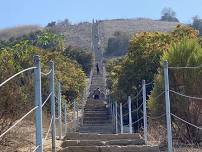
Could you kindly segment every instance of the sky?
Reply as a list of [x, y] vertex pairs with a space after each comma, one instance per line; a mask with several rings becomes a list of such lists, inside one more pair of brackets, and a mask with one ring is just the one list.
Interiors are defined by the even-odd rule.
[[104, 19], [127, 18], [135, 18], [142, 17], [154, 19], [159, 19], [161, 16], [161, 12], [163, 8], [167, 7], [171, 7], [176, 13], [179, 20], [184, 23], [191, 23], [193, 16], [197, 15], [202, 18], [202, 0], [0, 0], [0, 29], [17, 26], [24, 25], [31, 25], [31, 24], [44, 26], [53, 21], [58, 21], [66, 19], [73, 23], [77, 23], [83, 21], [90, 21], [94, 18], [95, 19]]

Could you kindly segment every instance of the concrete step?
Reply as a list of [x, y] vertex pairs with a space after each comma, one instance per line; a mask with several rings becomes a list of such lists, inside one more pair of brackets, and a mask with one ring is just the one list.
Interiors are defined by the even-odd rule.
[[[100, 103], [99, 99], [98, 101], [93, 101], [90, 103], [86, 103], [85, 107], [95, 107], [100, 108], [98, 107], [105, 108], [106, 108], [106, 103]], [[92, 102], [93, 102], [93, 103], [92, 104]]]
[[66, 140], [63, 142], [61, 146], [64, 148], [64, 147], [71, 146], [99, 146], [114, 145], [126, 146], [129, 145], [141, 145], [145, 144], [145, 141], [142, 139], [138, 139], [130, 140], [126, 139], [122, 139], [120, 140], [111, 140], [107, 141], [95, 140]]
[[101, 76], [103, 75], [99, 75], [92, 77], [91, 81], [92, 79], [91, 83], [92, 82], [105, 83], [105, 81], [103, 77]]
[[93, 81], [90, 87], [90, 91], [91, 89], [94, 90], [98, 88], [101, 90], [105, 90], [105, 86], [106, 88], [105, 83], [100, 83], [94, 82], [93, 84]]
[[104, 114], [100, 115], [98, 115], [94, 114], [96, 115], [88, 114], [84, 114], [84, 120], [94, 120], [92, 121], [97, 120], [111, 120], [112, 117], [109, 115], [105, 115], [107, 114], [103, 115]]
[[[80, 133], [82, 130], [85, 131], [83, 130], [88, 131], [86, 130], [90, 131], [86, 133], [98, 133], [100, 132], [95, 132], [96, 131], [102, 131], [107, 130], [105, 131], [110, 131], [111, 134], [113, 130], [114, 133], [114, 131], [113, 127], [108, 127], [96, 125], [94, 126], [87, 126], [85, 125], [79, 128]], [[104, 132], [101, 133], [109, 134], [109, 132], [106, 133]], [[93, 132], [91, 131], [95, 131]]]
[[101, 120], [86, 120], [84, 119], [83, 123], [87, 125], [91, 125], [89, 124], [96, 125], [103, 125], [112, 124], [112, 120], [111, 119]]
[[106, 108], [106, 104], [104, 103], [95, 103], [100, 101], [94, 101], [94, 103], [86, 103], [85, 107], [91, 107], [102, 108]]
[[93, 126], [91, 127], [98, 126], [108, 126], [109, 124], [112, 125], [112, 122], [101, 122], [103, 123], [97, 122], [85, 122], [84, 121], [83, 126]]
[[96, 100], [94, 104], [86, 104], [84, 108], [88, 108], [88, 107], [92, 108], [90, 107], [95, 108], [99, 108], [97, 109], [102, 108], [106, 108], [106, 105], [108, 105], [103, 103], [101, 104], [96, 104]]
[[88, 113], [99, 114], [109, 114], [107, 113], [111, 110], [108, 109], [104, 110], [95, 110], [91, 109], [91, 111], [89, 108], [88, 110], [84, 110], [84, 113]]
[[97, 115], [101, 114], [104, 115], [108, 115], [108, 110], [84, 110], [84, 114], [96, 114], [94, 115], [99, 114]]
[[92, 99], [90, 100], [89, 100], [85, 103], [87, 104], [91, 104], [89, 103], [94, 104], [96, 103], [97, 104], [103, 104], [107, 103], [107, 102], [103, 100], [98, 100]]
[[108, 109], [106, 108], [107, 104], [100, 105], [96, 105], [96, 102], [95, 104], [89, 105], [85, 105], [85, 107], [83, 108], [88, 109], [93, 109], [91, 108], [100, 109]]
[[91, 99], [87, 99], [86, 105], [90, 104], [91, 105], [97, 105], [98, 106], [100, 104], [105, 105], [103, 104], [107, 104], [107, 102], [102, 103], [104, 102], [100, 99], [100, 100], [89, 98]]
[[112, 123], [112, 120], [110, 119], [102, 119], [98, 120], [96, 119], [92, 119], [88, 120], [90, 119], [86, 120], [84, 117], [83, 123], [86, 124], [93, 124], [91, 125], [96, 124], [105, 124], [109, 123], [107, 124]]
[[141, 139], [139, 134], [138, 133], [130, 134], [103, 134], [87, 133], [69, 133], [63, 138], [66, 140], [102, 140], [106, 141], [110, 140], [125, 139]]
[[92, 83], [91, 87], [90, 85], [90, 90], [94, 90], [98, 88], [101, 90], [104, 90], [105, 86], [106, 87], [104, 83], [99, 84], [97, 83]]
[[84, 124], [80, 127], [84, 127], [95, 128], [93, 127], [102, 128], [112, 128], [112, 123], [107, 123], [109, 124]]
[[99, 116], [95, 116], [91, 115], [93, 116], [88, 116], [84, 115], [84, 120], [88, 121], [101, 120], [110, 120], [110, 116], [106, 115], [107, 116], [101, 116], [103, 115]]
[[111, 118], [111, 115], [107, 114], [98, 114], [92, 115], [94, 114], [89, 114], [85, 113], [84, 115], [84, 119], [85, 118], [89, 119], [87, 118], [92, 119], [90, 118], [95, 119], [107, 119]]
[[139, 145], [133, 145], [123, 146], [113, 145], [115, 146], [109, 145], [111, 146], [70, 146], [62, 149], [60, 152], [159, 152], [159, 150], [158, 146]]
[[89, 117], [93, 116], [100, 117], [98, 116], [102, 117], [103, 115], [103, 117], [107, 116], [105, 117], [109, 116], [109, 112], [93, 112], [95, 111], [92, 112], [88, 111], [87, 113], [85, 110], [84, 114], [84, 118], [85, 116], [89, 116]]
[[102, 134], [106, 133], [111, 134], [115, 132], [113, 129], [90, 129], [92, 130], [84, 129], [80, 129], [79, 132], [82, 133], [97, 133]]
[[105, 82], [93, 81], [92, 82], [91, 87], [95, 87], [96, 86], [98, 88], [104, 87], [105, 86]]
[[85, 105], [84, 110], [89, 111], [89, 110], [92, 111], [107, 111], [106, 106], [100, 107], [90, 106], [86, 106]]
[[108, 115], [108, 111], [106, 110], [101, 111], [99, 110], [95, 111], [97, 110], [86, 110], [85, 109], [84, 114], [93, 114], [97, 115], [95, 114], [100, 115]]
[[85, 111], [98, 111], [102, 112], [103, 111], [107, 111], [109, 110], [105, 107], [99, 107], [87, 106], [89, 107], [86, 106], [84, 110]]

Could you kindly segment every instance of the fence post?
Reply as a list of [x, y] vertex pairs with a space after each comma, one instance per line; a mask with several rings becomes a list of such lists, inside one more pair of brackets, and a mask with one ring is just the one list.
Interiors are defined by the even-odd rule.
[[120, 116], [121, 130], [121, 134], [123, 134], [123, 116], [122, 107], [122, 103], [120, 103]]
[[116, 132], [116, 129], [115, 126], [116, 128], [115, 123], [116, 123], [115, 120], [115, 106], [113, 102], [112, 105], [112, 114], [113, 126], [113, 127]]
[[131, 98], [132, 97], [128, 96], [128, 102], [129, 116], [129, 133], [132, 134], [133, 133], [132, 124], [132, 119], [131, 106]]
[[73, 106], [73, 128], [75, 132], [76, 130], [76, 103], [74, 99]]
[[113, 109], [112, 105], [111, 96], [109, 94], [109, 99], [110, 109], [110, 113], [111, 115], [113, 111], [111, 110], [113, 110], [112, 107]]
[[52, 152], [56, 152], [55, 142], [56, 138], [55, 123], [55, 89], [54, 78], [55, 80], [54, 76], [55, 78], [54, 66], [54, 62], [52, 61], [50, 61], [50, 70], [52, 70], [51, 74], [50, 75], [50, 92], [52, 92], [50, 100], [51, 102], [51, 115], [52, 121], [51, 128], [52, 132], [51, 130], [52, 140]]
[[65, 115], [64, 113], [64, 122], [65, 132], [65, 136], [67, 133], [67, 103], [65, 101], [65, 106], [64, 111]]
[[43, 136], [42, 131], [43, 133], [42, 128], [42, 104], [41, 87], [41, 70], [40, 57], [38, 56], [34, 56], [34, 63], [37, 68], [34, 69], [35, 81], [35, 106], [39, 106], [38, 107], [35, 111], [35, 119], [36, 135], [36, 147], [38, 147], [37, 152], [43, 152], [43, 145], [42, 140]]
[[60, 141], [62, 138], [62, 114], [61, 99], [61, 83], [62, 82], [58, 81], [58, 131]]
[[116, 127], [116, 135], [118, 132], [118, 114], [117, 107], [118, 109], [117, 105], [117, 101], [115, 101], [115, 119], [116, 125], [115, 123]]
[[[82, 109], [81, 114], [81, 126], [83, 126], [84, 112], [85, 102], [86, 100], [84, 94], [86, 93], [83, 93], [82, 98], [82, 107], [81, 111]], [[85, 90], [85, 92], [86, 92], [86, 91]]]
[[144, 138], [146, 144], [147, 142], [147, 111], [146, 96], [146, 91], [145, 80], [143, 80], [142, 83], [142, 89], [143, 103], [143, 111], [144, 125]]
[[76, 121], [77, 119], [76, 123], [76, 126], [79, 127], [79, 114], [78, 101], [76, 104], [76, 110], [77, 114]]
[[168, 68], [168, 62], [166, 61], [164, 61], [164, 78], [165, 94], [166, 110], [166, 116], [167, 126], [167, 130], [168, 146], [168, 152], [173, 152], [172, 139], [172, 133], [171, 122], [170, 107], [170, 103], [169, 88], [169, 83]]
[[[137, 93], [137, 99], [136, 99], [136, 107], [139, 108], [139, 100], [138, 100], [138, 97], [139, 97]], [[137, 120], [139, 120], [139, 110], [137, 110], [136, 115], [137, 115]], [[139, 132], [139, 121], [137, 122], [137, 130]], [[138, 92], [137, 92], [138, 93]]]

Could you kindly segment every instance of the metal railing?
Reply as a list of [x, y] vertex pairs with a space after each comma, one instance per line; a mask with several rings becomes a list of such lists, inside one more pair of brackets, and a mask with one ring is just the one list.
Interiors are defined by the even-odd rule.
[[[144, 79], [142, 82], [142, 89], [138, 92], [134, 98], [138, 98], [141, 92], [142, 92], [142, 103], [139, 107], [138, 105], [134, 110], [131, 110], [131, 98], [129, 95], [127, 102], [123, 104], [120, 101], [120, 105], [119, 107], [116, 101], [112, 102], [111, 100], [109, 103], [112, 110], [111, 110], [116, 129], [116, 133], [118, 133], [119, 132], [117, 128], [118, 124], [120, 127], [120, 133], [124, 133], [123, 124], [123, 119], [124, 117], [128, 117], [129, 123], [127, 126], [129, 126], [129, 132], [127, 132], [131, 134], [133, 133], [132, 126], [142, 120], [143, 120], [143, 127], [144, 139], [147, 144], [148, 140], [148, 126], [147, 128], [148, 122], [148, 118], [152, 120], [162, 119], [160, 118], [166, 117], [166, 128], [165, 128], [167, 136], [167, 140], [168, 152], [173, 152], [173, 143], [172, 139], [173, 139], [172, 131], [172, 127], [171, 125], [172, 121], [171, 116], [175, 119], [179, 120], [180, 121], [197, 129], [202, 130], [202, 127], [194, 124], [172, 113], [171, 114], [170, 97], [170, 92], [174, 94], [182, 97], [185, 98], [197, 100], [202, 100], [202, 97], [197, 97], [183, 94], [178, 92], [174, 90], [169, 89], [169, 76], [168, 69], [195, 69], [202, 68], [202, 65], [197, 66], [193, 67], [194, 66], [186, 67], [168, 67], [168, 63], [166, 60], [164, 63], [164, 71], [163, 69], [164, 77], [164, 90], [155, 97], [154, 96], [153, 100], [156, 100], [164, 95], [165, 101], [165, 113], [161, 114], [158, 116], [154, 117], [148, 116], [147, 111], [147, 103], [146, 86], [154, 83], [152, 82], [146, 84]], [[132, 115], [133, 112], [135, 112], [139, 111], [140, 110], [143, 116], [137, 120], [133, 122]], [[127, 107], [128, 112], [124, 114], [123, 113], [123, 108], [127, 105], [128, 105], [128, 109]], [[118, 106], [120, 109], [120, 114], [117, 113]]]
[[[15, 74], [0, 84], [0, 87], [4, 86], [7, 83], [16, 77], [28, 71], [34, 70], [34, 93], [35, 107], [33, 108], [14, 123], [13, 125], [0, 135], [0, 138], [4, 137], [5, 135], [13, 129], [29, 115], [34, 112], [35, 112], [35, 129], [36, 127], [35, 136], [36, 136], [35, 143], [35, 147], [33, 148], [33, 152], [43, 152], [44, 148], [43, 147], [45, 141], [48, 137], [51, 132], [52, 148], [52, 152], [56, 152], [56, 143], [55, 145], [56, 137], [56, 123], [55, 121], [57, 120], [58, 135], [59, 139], [62, 139], [62, 136], [68, 132], [68, 125], [72, 122], [68, 122], [68, 118], [67, 111], [68, 106], [66, 102], [64, 104], [64, 113], [62, 112], [62, 108], [61, 83], [62, 82], [58, 81], [57, 99], [56, 101], [55, 94], [55, 88], [56, 82], [55, 75], [54, 62], [50, 60], [49, 71], [46, 73], [41, 72], [41, 68], [40, 57], [38, 56], [34, 56], [34, 66], [23, 70]], [[43, 109], [48, 102], [49, 100], [50, 102], [51, 112], [50, 123], [46, 134], [43, 138], [43, 122], [42, 117], [43, 113]], [[49, 84], [49, 92], [50, 92], [46, 99], [42, 102], [42, 94], [41, 77], [45, 75], [48, 79], [50, 83]], [[73, 120], [75, 124], [77, 124], [75, 122], [78, 121], [78, 117], [74, 114]], [[79, 110], [76, 107], [76, 102], [74, 102], [74, 113]], [[58, 118], [56, 118], [55, 112], [56, 106], [57, 103]], [[64, 117], [64, 133], [63, 130], [63, 122], [62, 118]], [[78, 126], [74, 126], [75, 128]]]

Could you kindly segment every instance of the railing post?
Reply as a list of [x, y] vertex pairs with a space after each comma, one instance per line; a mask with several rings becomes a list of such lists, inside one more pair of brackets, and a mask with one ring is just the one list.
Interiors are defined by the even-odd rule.
[[58, 131], [60, 141], [62, 138], [62, 114], [61, 99], [61, 83], [62, 82], [58, 81]]
[[76, 103], [74, 99], [73, 106], [73, 128], [75, 132], [76, 130]]
[[67, 133], [67, 103], [65, 101], [65, 106], [64, 111], [65, 115], [64, 113], [64, 122], [65, 132], [65, 136]]
[[[138, 96], [137, 96], [137, 99], [136, 99], [136, 107], [139, 108], [139, 101], [138, 101]], [[136, 111], [136, 115], [137, 115], [137, 120], [139, 120], [139, 110]], [[137, 122], [137, 131], [139, 132], [139, 121]], [[138, 95], [138, 94], [137, 94]]]
[[115, 122], [116, 128], [116, 135], [118, 132], [118, 114], [117, 107], [118, 109], [117, 102], [116, 100], [115, 102], [115, 120], [116, 124]]
[[168, 62], [166, 61], [164, 61], [164, 78], [165, 94], [166, 109], [166, 113], [167, 129], [168, 147], [168, 152], [173, 152], [172, 139], [172, 133], [171, 122], [170, 107], [170, 103], [169, 88], [169, 83], [168, 68]]
[[143, 103], [143, 111], [144, 125], [144, 138], [146, 144], [147, 142], [147, 111], [146, 96], [146, 91], [145, 80], [143, 80], [142, 83], [142, 89]]
[[115, 126], [116, 128], [115, 123], [116, 123], [115, 120], [115, 106], [113, 102], [112, 105], [112, 115], [113, 127], [116, 132], [116, 129]]
[[85, 93], [83, 93], [82, 100], [82, 107], [81, 111], [82, 109], [81, 114], [81, 126], [83, 126], [84, 112], [85, 103], [86, 99], [84, 96]]
[[52, 143], [52, 152], [56, 152], [55, 142], [56, 138], [55, 123], [55, 89], [54, 78], [55, 80], [54, 76], [55, 78], [54, 66], [54, 62], [52, 61], [50, 61], [50, 70], [52, 70], [51, 74], [50, 75], [50, 92], [52, 92], [50, 100], [51, 102], [51, 114], [52, 122], [51, 127]]
[[110, 113], [111, 115], [113, 111], [111, 110], [113, 110], [112, 107], [113, 109], [112, 105], [111, 96], [109, 94], [109, 99], [110, 109]]
[[42, 131], [43, 133], [42, 128], [42, 104], [41, 87], [41, 72], [40, 57], [38, 56], [34, 56], [34, 63], [37, 68], [36, 67], [34, 71], [35, 79], [35, 106], [39, 106], [38, 107], [35, 111], [35, 119], [36, 135], [36, 147], [38, 147], [37, 152], [43, 152], [43, 145], [42, 140], [43, 136]]
[[76, 112], [77, 114], [76, 121], [77, 119], [76, 123], [77, 129], [79, 126], [79, 112], [78, 103], [77, 101], [76, 108]]
[[129, 116], [129, 133], [132, 134], [133, 133], [132, 124], [132, 119], [131, 106], [131, 98], [132, 97], [128, 96], [128, 102]]
[[123, 134], [123, 116], [122, 107], [122, 103], [120, 103], [120, 116], [121, 130], [121, 134]]

